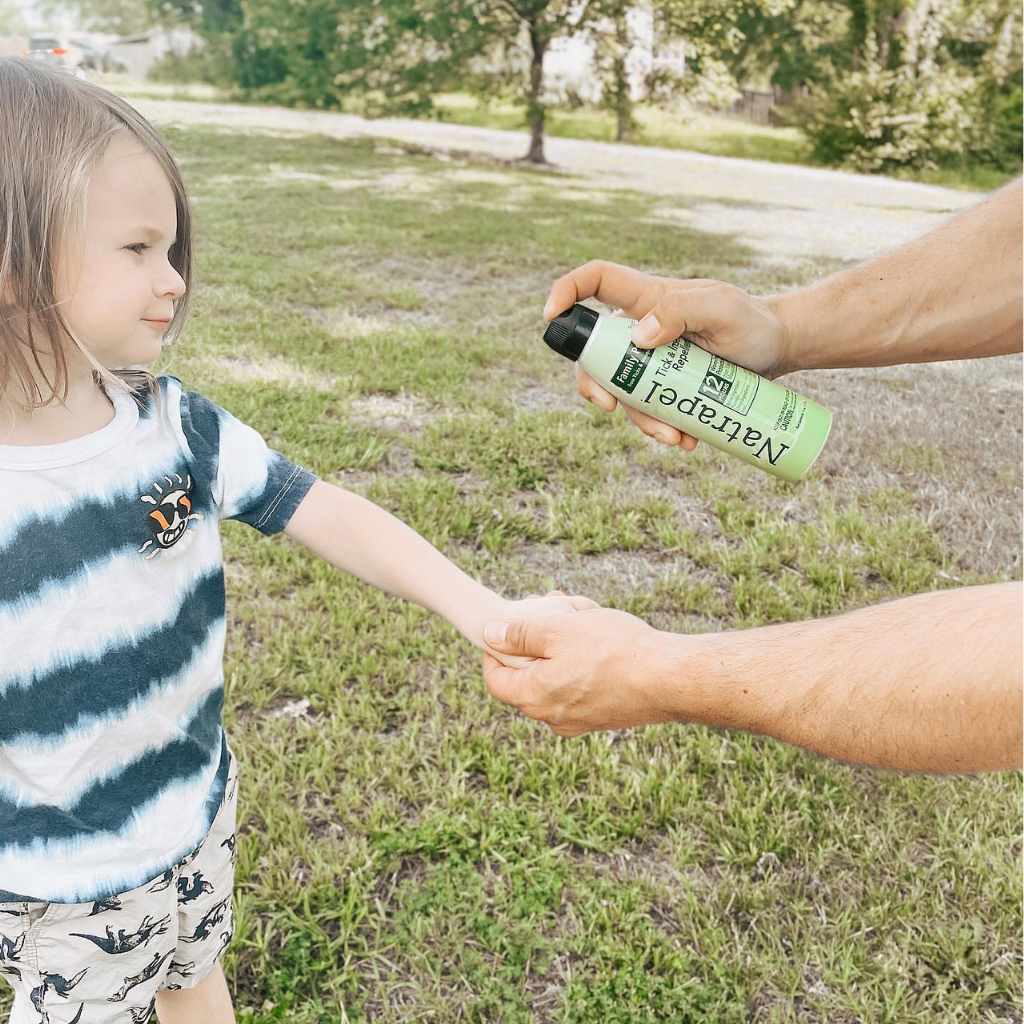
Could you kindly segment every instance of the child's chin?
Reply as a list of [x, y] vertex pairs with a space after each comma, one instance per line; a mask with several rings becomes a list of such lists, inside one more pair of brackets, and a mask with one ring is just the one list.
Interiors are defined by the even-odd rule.
[[162, 340], [159, 336], [154, 337], [131, 347], [123, 356], [124, 364], [128, 366], [145, 366], [155, 361], [160, 355], [162, 351]]

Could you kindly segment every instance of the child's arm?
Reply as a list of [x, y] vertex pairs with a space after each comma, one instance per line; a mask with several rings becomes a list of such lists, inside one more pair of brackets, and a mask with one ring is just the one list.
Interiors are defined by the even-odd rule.
[[367, 499], [319, 480], [313, 485], [292, 516], [285, 532], [331, 564], [386, 592], [414, 602], [444, 617], [475, 645], [483, 648], [483, 624], [494, 619], [544, 616], [596, 605], [584, 597], [553, 597], [508, 601], [476, 582], [408, 526]]

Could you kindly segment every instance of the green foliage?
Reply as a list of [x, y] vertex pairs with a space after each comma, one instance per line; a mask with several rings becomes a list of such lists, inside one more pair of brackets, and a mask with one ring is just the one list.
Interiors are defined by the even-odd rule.
[[631, 47], [635, 44], [628, 22], [628, 12], [632, 4], [629, 0], [620, 0], [613, 5], [609, 4], [605, 19], [591, 27], [591, 37], [594, 47], [594, 58], [595, 68], [602, 81], [602, 105], [616, 115], [616, 141], [630, 141], [638, 126], [634, 115], [630, 80], [627, 63]]
[[[204, 45], [183, 56], [168, 54], [150, 71], [150, 78], [159, 81], [178, 81], [199, 80], [221, 86], [237, 86], [245, 90], [257, 91], [284, 81], [287, 74], [284, 48], [276, 38], [276, 29], [260, 32], [254, 27], [252, 6], [248, 4], [244, 8], [239, 0], [211, 0], [201, 3], [196, 0], [145, 0], [153, 12], [191, 26], [204, 40]], [[279, 6], [278, 14], [282, 23], [296, 16], [296, 4]]]
[[[813, 160], [869, 172], [968, 170], [979, 165], [1012, 174], [1021, 168], [1020, 19], [1009, 0], [658, 0], [654, 3], [655, 49], [674, 43], [686, 49], [686, 73], [652, 69], [642, 87], [656, 104], [685, 97], [700, 110], [731, 104], [738, 83], [773, 88], [800, 99], [789, 120], [807, 133]], [[373, 116], [386, 113], [437, 114], [436, 96], [455, 90], [491, 100], [513, 100], [531, 132], [530, 159], [541, 160], [549, 118], [542, 71], [544, 56], [558, 36], [586, 31], [595, 47], [595, 70], [603, 85], [603, 104], [615, 117], [614, 138], [643, 141], [643, 128], [634, 105], [627, 59], [636, 41], [628, 20], [637, 0], [533, 0], [513, 3], [508, 0], [312, 0], [283, 4], [272, 0], [224, 0], [145, 0], [153, 16], [174, 16], [193, 25], [207, 40], [207, 53], [165, 58], [154, 77], [167, 80], [189, 76], [237, 88], [250, 99], [291, 105], [351, 110]], [[87, 0], [97, 9], [110, 0]]]
[[1007, 0], [661, 0], [657, 6], [666, 24], [676, 33], [699, 40], [698, 54], [721, 60], [737, 81], [794, 93], [808, 92], [790, 120], [807, 131], [816, 160], [872, 172], [932, 169], [981, 162], [1010, 173], [1021, 168], [1020, 18]]
[[222, 37], [193, 48], [183, 55], [170, 51], [154, 63], [147, 73], [147, 77], [150, 81], [173, 83], [204, 82], [223, 87], [232, 87], [236, 81], [231, 63], [224, 56], [230, 41]]
[[[324, 108], [352, 107], [368, 114], [430, 112], [434, 94], [460, 86], [481, 95], [518, 94], [543, 130], [542, 78], [535, 73], [553, 38], [580, 25], [572, 0], [542, 0], [516, 5], [497, 0], [372, 0], [311, 0], [283, 5], [275, 0], [247, 0], [243, 10], [236, 0], [223, 0], [212, 14], [188, 0], [173, 0], [182, 13], [228, 60], [236, 84], [253, 99]], [[520, 51], [525, 39], [527, 58]]]
[[822, 163], [838, 164], [863, 172], [888, 172], [900, 168], [928, 168], [953, 162], [971, 150], [975, 132], [969, 96], [972, 81], [954, 68], [920, 79], [905, 69], [889, 70], [870, 58], [863, 70], [857, 70], [816, 89], [805, 126], [812, 143], [814, 157]]
[[988, 129], [976, 155], [987, 165], [1009, 173], [1019, 173], [1021, 169], [1021, 142], [1024, 135], [1022, 88], [1019, 79], [1002, 88], [991, 82], [987, 83], [979, 93], [977, 106], [979, 115], [987, 119]]
[[852, 67], [831, 67], [815, 86], [811, 101], [803, 107], [814, 156], [821, 161], [870, 172], [890, 172], [904, 168], [921, 169], [952, 166], [971, 158], [1009, 172], [1021, 167], [1021, 133], [1020, 48], [1015, 14], [961, 0], [921, 0], [888, 11], [886, 20], [870, 5], [861, 10], [855, 6], [850, 29]]

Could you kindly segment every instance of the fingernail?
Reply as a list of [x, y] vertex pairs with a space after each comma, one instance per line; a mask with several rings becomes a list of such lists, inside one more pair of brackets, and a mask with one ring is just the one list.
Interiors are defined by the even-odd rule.
[[507, 624], [502, 622], [492, 622], [485, 624], [483, 633], [485, 641], [489, 644], [494, 645], [500, 645], [504, 643], [507, 630]]
[[656, 430], [655, 435], [660, 442], [671, 445], [675, 443], [673, 435], [667, 431], [661, 430]]
[[543, 312], [544, 319], [550, 320], [553, 319], [557, 312], [554, 308], [550, 298], [546, 301]]
[[633, 328], [632, 335], [632, 340], [634, 344], [644, 344], [653, 340], [660, 331], [660, 323], [653, 313], [646, 316]]

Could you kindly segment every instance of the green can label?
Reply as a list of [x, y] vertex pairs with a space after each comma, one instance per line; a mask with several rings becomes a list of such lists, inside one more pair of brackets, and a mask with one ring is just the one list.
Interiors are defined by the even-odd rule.
[[652, 357], [652, 350], [641, 350], [630, 344], [610, 382], [627, 393], [631, 394], [639, 382]]
[[742, 415], [749, 413], [758, 389], [760, 378], [755, 374], [728, 362], [716, 356], [712, 356], [699, 390], [701, 394]]
[[656, 349], [642, 350], [631, 344], [636, 321], [628, 318], [600, 315], [578, 360], [585, 372], [629, 406], [786, 481], [801, 480], [821, 450], [828, 435], [832, 417], [830, 412], [806, 397], [708, 351], [686, 336]]

